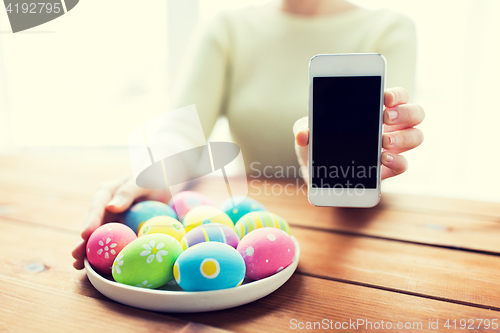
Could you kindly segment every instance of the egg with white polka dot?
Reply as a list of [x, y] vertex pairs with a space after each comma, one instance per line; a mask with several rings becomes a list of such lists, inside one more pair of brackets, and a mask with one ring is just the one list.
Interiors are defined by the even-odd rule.
[[266, 227], [272, 227], [280, 229], [284, 231], [290, 235], [291, 231], [288, 223], [284, 219], [277, 215], [273, 213], [265, 211], [258, 211], [256, 212], [251, 212], [245, 215], [238, 221], [234, 227], [234, 231], [235, 230], [240, 239], [250, 232], [256, 229]]
[[177, 219], [177, 216], [174, 210], [168, 205], [162, 202], [156, 201], [144, 201], [135, 204], [130, 207], [127, 211], [125, 211], [122, 217], [123, 223], [128, 226], [137, 233], [143, 224], [150, 219], [157, 216], [169, 216], [173, 218]]
[[178, 220], [183, 222], [185, 216], [189, 211], [198, 206], [204, 205], [215, 206], [209, 198], [202, 194], [197, 192], [191, 191], [184, 191], [178, 193], [173, 196], [169, 202], [169, 204], [175, 211], [177, 215]]
[[295, 246], [291, 237], [285, 232], [279, 229], [271, 227], [264, 227], [252, 231], [242, 238], [238, 246], [237, 250], [241, 255], [244, 260], [246, 268], [246, 276], [251, 279], [256, 280], [263, 279], [279, 272], [291, 264], [295, 254]]
[[133, 230], [124, 224], [118, 223], [108, 223], [101, 226], [94, 231], [89, 238], [87, 243], [86, 250], [87, 259], [98, 272], [105, 274], [111, 274], [113, 262], [118, 254], [124, 247], [137, 238], [137, 237]]
[[245, 276], [245, 263], [242, 257], [236, 249], [226, 244], [218, 242], [205, 242], [193, 246], [184, 251], [177, 259], [173, 269], [174, 278], [180, 287], [185, 291], [204, 291], [224, 289], [235, 287], [241, 285]]
[[239, 219], [248, 213], [256, 211], [267, 211], [265, 207], [260, 203], [254, 199], [243, 196], [235, 196], [227, 199], [221, 204], [220, 208], [230, 217], [235, 225]]

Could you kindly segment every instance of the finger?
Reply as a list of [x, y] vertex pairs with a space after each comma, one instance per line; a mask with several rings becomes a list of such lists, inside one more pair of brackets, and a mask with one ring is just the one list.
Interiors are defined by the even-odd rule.
[[296, 142], [295, 145], [295, 150], [298, 161], [300, 166], [307, 166], [308, 164], [309, 147], [308, 145], [304, 146], [299, 146]]
[[424, 138], [423, 133], [420, 129], [414, 128], [398, 131], [383, 134], [382, 143], [383, 148], [389, 151], [397, 154], [414, 148], [418, 146], [423, 142]]
[[84, 264], [83, 260], [86, 254], [85, 252], [86, 250], [86, 241], [84, 240], [72, 251], [72, 255], [75, 260], [73, 264], [74, 268], [78, 270], [82, 269], [84, 268]]
[[84, 229], [82, 232], [81, 237], [85, 240], [87, 240], [91, 233], [101, 225], [102, 223], [105, 212], [106, 205], [112, 197], [114, 192], [118, 187], [122, 185], [125, 179], [121, 179], [115, 181], [104, 183], [97, 191], [94, 195], [91, 202], [89, 210], [84, 221]]
[[389, 178], [400, 174], [406, 171], [408, 167], [408, 164], [405, 157], [395, 154], [384, 152], [381, 158], [383, 166], [382, 171], [382, 179]]
[[79, 245], [72, 251], [72, 255], [74, 259], [79, 260], [84, 258], [85, 257], [86, 245], [86, 241], [81, 241]]
[[298, 161], [301, 167], [306, 167], [308, 163], [308, 156], [309, 152], [308, 147], [309, 139], [308, 120], [307, 116], [296, 121], [293, 127], [293, 131], [295, 138], [295, 143], [294, 145]]
[[107, 203], [106, 208], [109, 211], [113, 213], [120, 213], [124, 211], [129, 208], [135, 199], [141, 196], [144, 192], [144, 190], [136, 185], [134, 179], [130, 179], [121, 186], [115, 191], [111, 200]]
[[307, 130], [303, 131], [301, 131], [297, 133], [296, 137], [296, 141], [297, 145], [303, 147], [308, 146], [309, 142], [309, 131]]
[[300, 132], [309, 131], [309, 117], [302, 117], [293, 124], [293, 134], [296, 138], [298, 133]]
[[410, 98], [409, 94], [406, 90], [406, 89], [399, 87], [395, 87], [397, 88], [389, 88], [385, 90], [384, 95], [384, 105], [387, 107], [392, 107], [397, 105], [402, 104], [408, 103]]
[[103, 218], [102, 218], [104, 214], [102, 212], [102, 214], [95, 212], [89, 213], [91, 212], [89, 212], [86, 218], [86, 225], [85, 223], [84, 229], [81, 234], [81, 238], [86, 242], [90, 236], [98, 227], [102, 225]]
[[84, 261], [82, 260], [77, 260], [73, 263], [73, 267], [78, 270], [80, 270], [84, 268]]
[[397, 106], [393, 107], [384, 109], [384, 124], [391, 126], [392, 130], [408, 128], [415, 126], [419, 124], [423, 121], [425, 117], [425, 113], [423, 108], [419, 105], [413, 104], [406, 104]]

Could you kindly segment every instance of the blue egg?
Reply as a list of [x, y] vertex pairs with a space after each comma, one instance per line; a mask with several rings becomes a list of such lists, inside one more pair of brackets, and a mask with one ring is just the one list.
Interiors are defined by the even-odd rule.
[[245, 262], [239, 252], [229, 245], [217, 242], [204, 242], [193, 246], [184, 251], [177, 259], [173, 269], [174, 277], [179, 286], [185, 291], [205, 291], [231, 288], [238, 286], [242, 283], [245, 276], [246, 270]]
[[256, 211], [268, 211], [265, 207], [257, 201], [253, 199], [243, 196], [236, 196], [227, 199], [221, 204], [220, 209], [226, 212], [226, 214], [230, 217], [234, 224], [242, 217], [248, 213]]
[[144, 201], [135, 204], [130, 207], [127, 211], [123, 213], [122, 219], [124, 224], [128, 226], [132, 229], [137, 233], [141, 226], [152, 217], [161, 216], [168, 216], [177, 219], [177, 216], [175, 212], [171, 207], [164, 203], [157, 201]]

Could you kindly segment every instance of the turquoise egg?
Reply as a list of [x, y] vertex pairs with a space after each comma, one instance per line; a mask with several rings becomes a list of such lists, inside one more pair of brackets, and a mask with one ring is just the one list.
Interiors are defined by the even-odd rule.
[[255, 200], [244, 196], [235, 196], [225, 200], [221, 205], [220, 209], [226, 212], [226, 214], [230, 217], [235, 225], [239, 219], [248, 213], [256, 211], [268, 211], [262, 204]]
[[245, 276], [246, 269], [244, 260], [237, 250], [227, 244], [218, 242], [205, 242], [193, 246], [181, 253], [174, 265], [173, 272], [175, 280], [182, 289], [186, 291], [205, 291], [231, 288], [241, 285]]
[[142, 225], [143, 224], [150, 219], [157, 216], [168, 216], [177, 219], [177, 216], [175, 212], [171, 207], [164, 203], [157, 201], [144, 201], [135, 204], [131, 206], [128, 210], [124, 212], [122, 217], [123, 223], [131, 228], [136, 234]]

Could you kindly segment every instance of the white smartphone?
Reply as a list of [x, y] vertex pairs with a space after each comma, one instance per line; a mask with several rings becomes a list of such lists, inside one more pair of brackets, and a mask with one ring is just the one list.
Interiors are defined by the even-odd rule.
[[381, 193], [380, 186], [383, 119], [383, 98], [385, 86], [386, 64], [385, 58], [379, 54], [324, 54], [314, 56], [309, 62], [309, 174], [308, 197], [310, 203], [317, 206], [358, 207], [372, 207], [379, 203]]

